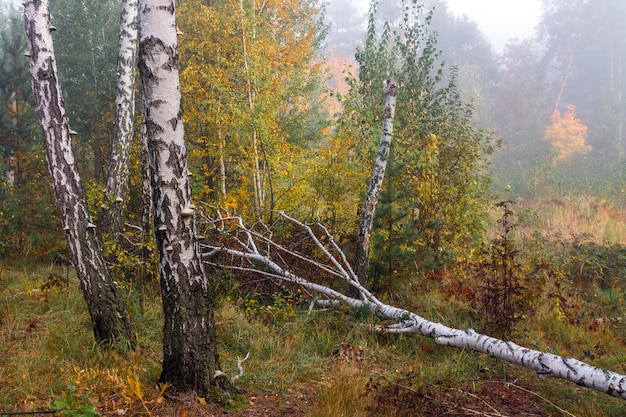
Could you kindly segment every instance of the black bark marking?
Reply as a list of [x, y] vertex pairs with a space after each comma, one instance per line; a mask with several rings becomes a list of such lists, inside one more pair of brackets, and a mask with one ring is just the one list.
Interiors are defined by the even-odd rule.
[[178, 59], [178, 55], [177, 50], [173, 47], [163, 47], [164, 51], [168, 57], [168, 60], [160, 67], [163, 69], [167, 71], [171, 71], [178, 68], [177, 65]]
[[179, 120], [179, 118], [177, 117], [173, 117], [175, 118], [170, 119], [169, 123], [171, 124], [173, 130], [176, 131]]
[[183, 171], [182, 162], [179, 156], [182, 155], [181, 148], [178, 144], [172, 142], [169, 145], [169, 157], [166, 162], [166, 166], [167, 166], [171, 169], [176, 177], [182, 178]]
[[175, 7], [173, 2], [172, 1], [169, 5], [163, 6], [159, 6], [155, 9], [158, 10], [160, 10], [165, 11], [171, 14], [174, 14], [175, 11]]
[[151, 119], [147, 119], [145, 123], [146, 127], [146, 131], [149, 139], [152, 139], [159, 134], [163, 133], [164, 129], [160, 126], [152, 121]]
[[[54, 57], [46, 45], [52, 45], [52, 40], [47, 31], [45, 35], [37, 32], [36, 21], [49, 21], [49, 16], [46, 12], [47, 2], [36, 0], [26, 4], [25, 20], [31, 53], [30, 73], [36, 105], [44, 138], [48, 168], [52, 178], [56, 202], [62, 216], [62, 222], [70, 228], [66, 234], [84, 297], [87, 304], [92, 322], [95, 339], [99, 343], [111, 344], [116, 340], [125, 339], [132, 345], [135, 340], [128, 316], [123, 303], [108, 273], [96, 235], [87, 229], [88, 215], [84, 194], [74, 160], [64, 106], [55, 70]], [[40, 60], [42, 52], [46, 52], [51, 55]]]
[[52, 73], [42, 68], [40, 68], [37, 75], [40, 81], [48, 80], [48, 79], [52, 78]]

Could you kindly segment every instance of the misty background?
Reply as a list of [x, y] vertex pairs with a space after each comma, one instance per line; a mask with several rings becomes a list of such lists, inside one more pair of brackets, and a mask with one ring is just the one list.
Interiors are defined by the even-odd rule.
[[[493, 191], [507, 198], [539, 198], [548, 194], [557, 197], [572, 194], [590, 194], [623, 205], [626, 183], [623, 92], [623, 68], [626, 49], [626, 2], [619, 0], [594, 1], [574, 0], [495, 1], [487, 0], [428, 0], [422, 2], [425, 10], [434, 10], [430, 30], [436, 34], [442, 58], [448, 68], [456, 68], [459, 83], [465, 99], [473, 102], [477, 124], [501, 139], [501, 145], [492, 155]], [[354, 0], [347, 2], [330, 2], [327, 7], [327, 20], [331, 28], [327, 38], [329, 57], [337, 56], [349, 63], [364, 39], [368, 10], [367, 2]], [[377, 14], [379, 21], [400, 19], [402, 1], [381, 0]]]

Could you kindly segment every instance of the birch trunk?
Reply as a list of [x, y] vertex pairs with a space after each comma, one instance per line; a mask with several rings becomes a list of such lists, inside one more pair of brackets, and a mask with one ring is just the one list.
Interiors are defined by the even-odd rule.
[[[252, 177], [254, 197], [253, 203], [255, 215], [259, 220], [263, 217], [264, 198], [265, 200], [259, 154], [259, 143], [257, 130], [255, 127], [252, 136], [252, 148], [253, 162]], [[248, 60], [248, 50], [246, 38], [246, 25], [245, 12], [243, 0], [240, 0], [241, 23], [243, 56], [244, 62], [244, 71], [246, 75], [246, 81], [249, 111], [253, 112], [255, 105], [255, 95], [253, 81]], [[257, 29], [253, 28], [252, 35], [252, 41], [254, 42]], [[252, 9], [254, 14], [256, 10], [256, 4], [253, 0]]]
[[164, 316], [163, 365], [160, 382], [172, 384], [177, 391], [194, 391], [202, 398], [220, 391], [215, 389], [221, 384], [216, 339], [212, 299], [200, 254], [200, 250], [196, 236], [196, 229], [187, 164], [178, 69], [178, 52], [175, 21], [175, 6], [173, 0], [141, 0], [139, 9], [140, 21], [140, 37], [139, 64], [144, 105], [151, 170], [157, 247], [160, 261], [159, 267]]
[[[227, 265], [219, 265], [224, 268], [243, 269], [297, 285], [325, 299], [318, 303], [332, 304], [339, 301], [357, 308], [367, 307], [380, 318], [393, 323], [385, 325], [376, 325], [371, 328], [381, 333], [412, 333], [434, 338], [436, 342], [442, 345], [471, 349], [536, 371], [539, 377], [554, 377], [569, 380], [579, 385], [594, 389], [615, 397], [626, 399], [626, 376], [589, 365], [576, 359], [526, 348], [509, 341], [502, 340], [478, 333], [471, 329], [465, 330], [451, 328], [442, 324], [429, 321], [410, 311], [383, 303], [359, 283], [344, 254], [326, 229], [318, 224], [324, 233], [321, 239], [317, 237], [310, 226], [297, 221], [281, 212], [282, 217], [303, 229], [326, 260], [318, 261], [272, 241], [264, 235], [253, 232], [244, 225], [240, 217], [217, 217], [207, 219], [219, 233], [221, 244], [204, 245], [206, 259], [210, 259], [219, 253], [228, 254], [230, 260], [234, 257], [247, 260], [245, 264], [253, 266], [240, 268]], [[354, 298], [330, 287], [307, 280], [288, 269], [280, 260], [286, 257], [295, 257], [318, 270], [320, 276], [332, 277], [346, 282], [360, 294], [360, 298]], [[232, 242], [226, 239], [231, 234]], [[271, 257], [270, 250], [275, 254]]]
[[141, 159], [140, 163], [141, 167], [142, 187], [142, 221], [141, 225], [145, 236], [149, 236], [153, 231], [154, 227], [154, 211], [153, 194], [151, 180], [152, 176], [150, 163], [147, 133], [145, 124], [141, 124], [140, 129], [140, 149]]
[[137, 19], [138, 11], [137, 0], [122, 0], [122, 8], [120, 22], [117, 74], [117, 85], [115, 127], [108, 176], [101, 213], [99, 219], [100, 230], [107, 240], [118, 241], [124, 225], [124, 214], [128, 193], [128, 184], [130, 172], [130, 149], [132, 142], [134, 127], [135, 99], [135, 90], [137, 55], [138, 25]]
[[382, 129], [377, 155], [362, 209], [359, 227], [355, 257], [355, 270], [358, 277], [362, 283], [367, 283], [369, 264], [370, 241], [376, 206], [384, 178], [391, 145], [395, 112], [397, 91], [397, 86], [393, 78], [389, 78], [386, 83], [384, 112], [383, 116]]
[[219, 146], [218, 152], [219, 152], [218, 171], [219, 191], [218, 196], [218, 200], [222, 205], [226, 200], [226, 171], [224, 157], [224, 141], [222, 138], [222, 134], [220, 129], [218, 132]]
[[47, 0], [25, 1], [25, 24], [29, 47], [31, 80], [34, 93], [37, 113], [43, 132], [48, 168], [52, 178], [56, 202], [61, 214], [61, 219], [83, 294], [87, 304], [93, 325], [95, 339], [100, 344], [112, 344], [125, 341], [134, 346], [135, 338], [124, 303], [106, 267], [93, 222], [89, 215], [84, 193], [76, 166], [71, 144], [70, 131], [58, 80], [52, 40], [50, 18]]

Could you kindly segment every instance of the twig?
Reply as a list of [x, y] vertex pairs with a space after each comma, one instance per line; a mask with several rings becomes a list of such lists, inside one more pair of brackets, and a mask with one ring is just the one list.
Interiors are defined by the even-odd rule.
[[460, 409], [473, 415], [479, 416], [490, 417], [497, 417], [501, 416], [504, 417], [504, 415], [498, 412], [496, 414], [489, 412], [485, 412], [471, 409], [464, 407], [460, 407]]
[[451, 390], [453, 389], [476, 399], [480, 401], [484, 404], [496, 414], [492, 415], [500, 416], [504, 416], [499, 411], [484, 400], [478, 396], [469, 392], [456, 388], [447, 387], [443, 387], [436, 385], [439, 388], [444, 389]]
[[[502, 414], [496, 409], [485, 401], [479, 397], [475, 395], [465, 391], [458, 389], [454, 389], [460, 392], [471, 396], [482, 402], [489, 408], [494, 412], [485, 412], [471, 409], [464, 407], [459, 407], [463, 410], [471, 413], [475, 415], [480, 415], [490, 417], [507, 417]], [[435, 399], [424, 393], [402, 384], [396, 383], [395, 385], [402, 388], [406, 389], [412, 392], [423, 396], [431, 400]], [[438, 388], [450, 390], [454, 388], [442, 387], [438, 385], [433, 385]], [[452, 404], [447, 401], [443, 401], [449, 404]]]
[[124, 223], [125, 227], [136, 230], [142, 233], [145, 233], [145, 231], [142, 227], [138, 226], [128, 223]]
[[242, 359], [238, 357], [237, 358], [237, 367], [239, 371], [239, 374], [232, 377], [230, 381], [234, 381], [238, 379], [242, 376], [243, 376], [244, 372], [242, 365], [243, 361], [244, 362], [250, 357], [251, 353], [249, 351], [246, 356]]
[[511, 382], [502, 381], [486, 381], [488, 382], [497, 383], [501, 383], [508, 386], [513, 387], [530, 394], [535, 396], [539, 398], [558, 410], [559, 411], [571, 417], [576, 417], [575, 415], [563, 409], [552, 402], [546, 398], [535, 392], [518, 385]]

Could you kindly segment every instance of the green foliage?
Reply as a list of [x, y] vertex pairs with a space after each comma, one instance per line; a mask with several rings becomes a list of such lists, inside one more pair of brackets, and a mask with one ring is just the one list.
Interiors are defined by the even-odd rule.
[[564, 241], [560, 243], [569, 254], [564, 263], [564, 266], [568, 271], [572, 278], [581, 288], [597, 286], [603, 289], [610, 289], [623, 283], [623, 279], [626, 274], [626, 249], [623, 245], [617, 244], [599, 244], [589, 240], [587, 236], [583, 235], [578, 235], [571, 241]]
[[274, 294], [270, 300], [266, 300], [254, 298], [248, 298], [243, 303], [244, 312], [250, 317], [262, 321], [267, 324], [279, 324], [291, 321], [296, 317], [297, 309], [303, 298], [302, 290], [299, 290], [292, 294]]
[[185, 36], [180, 38], [181, 58], [181, 89], [184, 99], [191, 168], [196, 175], [194, 185], [198, 198], [235, 209], [244, 216], [271, 219], [273, 209], [284, 209], [294, 213], [310, 212], [311, 208], [306, 206], [310, 189], [306, 182], [308, 161], [328, 122], [327, 117], [318, 99], [322, 89], [322, 68], [317, 56], [324, 30], [318, 19], [321, 5], [317, 2], [271, 0], [264, 3], [260, 10], [248, 2], [216, 2], [209, 5], [196, 1], [184, 1], [178, 12], [179, 25]]
[[[112, 262], [111, 267], [111, 273], [115, 280], [120, 284], [128, 286], [134, 282], [144, 283], [156, 282], [158, 275], [158, 256], [156, 248], [156, 243], [154, 239], [146, 239], [143, 232], [131, 231], [124, 232], [124, 241], [126, 245], [119, 242], [107, 241], [103, 243], [103, 250], [104, 256]], [[137, 242], [132, 244], [128, 242]]]
[[104, 182], [113, 133], [116, 88], [115, 88], [120, 6], [119, 2], [109, 0], [85, 2], [81, 0], [53, 0], [50, 5], [53, 23], [58, 29], [55, 33], [55, 50], [60, 81], [70, 125], [79, 134], [73, 142], [75, 156], [80, 169], [83, 182], [93, 178], [100, 183]]
[[0, 257], [21, 256], [28, 254], [37, 258], [49, 260], [49, 253], [62, 247], [62, 234], [55, 235], [49, 231], [57, 226], [52, 204], [52, 195], [45, 169], [45, 158], [39, 142], [39, 129], [33, 107], [33, 97], [28, 68], [28, 62], [23, 55], [26, 45], [23, 18], [17, 10], [9, 8], [6, 18], [0, 21]]
[[366, 138], [356, 153], [370, 156], [360, 160], [363, 172], [370, 172], [372, 153], [379, 135], [383, 102], [382, 85], [386, 77], [393, 76], [399, 86], [391, 155], [388, 162], [383, 191], [377, 207], [377, 215], [373, 239], [371, 270], [374, 276], [393, 273], [410, 274], [417, 269], [440, 270], [454, 259], [469, 255], [484, 235], [490, 181], [487, 158], [491, 151], [491, 137], [473, 124], [473, 107], [461, 99], [454, 69], [449, 70], [440, 62], [444, 54], [437, 49], [437, 38], [428, 29], [433, 15], [415, 1], [405, 1], [403, 5], [404, 15], [397, 28], [393, 26], [396, 22], [385, 22], [379, 32], [377, 16], [377, 2], [372, 2], [365, 46], [355, 54], [359, 67], [359, 79], [353, 83], [349, 96], [344, 99], [344, 114], [341, 127], [352, 136]]
[[498, 235], [491, 243], [481, 256], [482, 262], [476, 264], [476, 277], [478, 288], [478, 298], [486, 320], [485, 326], [489, 333], [505, 339], [510, 338], [513, 327], [530, 311], [530, 306], [537, 296], [537, 288], [533, 288], [525, 276], [521, 265], [518, 260], [519, 254], [513, 239], [513, 231], [516, 226], [513, 222], [514, 213], [511, 208], [512, 202], [504, 201], [497, 204], [503, 211], [502, 217], [497, 221], [500, 228]]
[[95, 410], [95, 405], [90, 401], [89, 397], [91, 393], [90, 391], [81, 394], [77, 394], [74, 382], [70, 381], [68, 384], [68, 389], [63, 397], [54, 401], [50, 408], [55, 411], [57, 411], [62, 415], [76, 417], [99, 417], [101, 414]]

